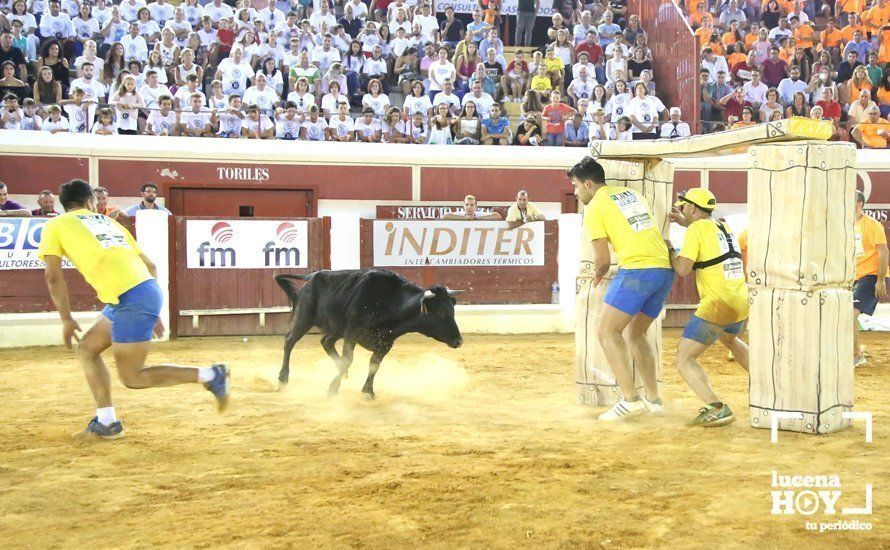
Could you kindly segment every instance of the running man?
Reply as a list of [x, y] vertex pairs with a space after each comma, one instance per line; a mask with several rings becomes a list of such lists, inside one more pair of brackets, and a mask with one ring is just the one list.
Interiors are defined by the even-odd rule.
[[864, 213], [865, 196], [863, 192], [856, 190], [856, 208], [857, 218], [854, 225], [856, 270], [853, 290], [854, 298], [854, 367], [866, 364], [867, 360], [859, 345], [859, 314], [873, 315], [879, 300], [887, 299], [886, 278], [888, 271], [888, 248], [885, 230], [881, 223]]
[[[655, 348], [645, 338], [646, 330], [660, 313], [672, 285], [674, 276], [666, 243], [644, 198], [632, 189], [606, 185], [603, 167], [591, 157], [587, 157], [566, 172], [575, 189], [575, 195], [586, 205], [583, 217], [583, 237], [593, 242], [595, 266], [594, 284], [598, 285], [611, 266], [610, 243], [617, 257], [619, 269], [605, 294], [602, 314], [597, 333], [608, 363], [619, 385], [621, 399], [609, 410], [599, 416], [599, 420], [614, 421], [647, 413], [662, 414], [664, 409], [658, 391]], [[644, 385], [644, 396], [639, 396], [635, 387], [630, 362], [631, 355], [640, 372]], [[628, 327], [626, 339], [623, 334]]]
[[682, 333], [676, 358], [679, 372], [690, 387], [705, 404], [690, 424], [694, 426], [713, 427], [728, 424], [735, 420], [731, 409], [715, 394], [707, 375], [696, 359], [719, 339], [730, 351], [744, 369], [748, 370], [748, 346], [738, 337], [748, 317], [748, 297], [741, 255], [726, 224], [713, 219], [711, 215], [717, 204], [716, 199], [710, 191], [702, 188], [694, 188], [681, 195], [670, 215], [672, 221], [687, 228], [682, 249], [677, 253], [670, 244], [672, 266], [679, 276], [686, 276], [694, 271], [697, 289], [701, 299], [697, 309]]
[[[38, 255], [46, 263], [45, 278], [52, 299], [59, 312], [63, 325], [63, 339], [67, 348], [72, 348], [72, 339], [79, 341], [76, 353], [96, 403], [97, 413], [84, 432], [106, 439], [116, 439], [124, 436], [122, 424], [116, 417], [111, 397], [110, 378], [100, 353], [111, 347], [120, 380], [128, 388], [139, 389], [189, 383], [201, 383], [216, 396], [220, 412], [226, 407], [229, 393], [229, 372], [225, 365], [197, 368], [186, 368], [168, 365], [144, 367], [152, 335], [162, 336], [164, 328], [159, 318], [162, 304], [162, 292], [155, 279], [157, 275], [155, 265], [141, 252], [131, 234], [114, 220], [97, 212], [97, 201], [89, 183], [76, 179], [60, 186], [59, 199], [67, 212], [50, 220], [44, 225]], [[62, 269], [62, 257], [67, 257], [95, 290], [100, 300], [107, 304], [98, 320], [81, 339], [77, 334], [81, 329], [71, 314], [68, 291]]]

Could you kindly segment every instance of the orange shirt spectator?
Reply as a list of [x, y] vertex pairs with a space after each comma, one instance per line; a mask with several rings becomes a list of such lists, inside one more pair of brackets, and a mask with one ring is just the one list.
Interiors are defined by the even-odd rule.
[[[782, 12], [786, 15], [792, 11], [793, 9], [794, 0], [776, 0]], [[763, 0], [761, 8], [761, 12], [766, 11], [769, 0]]]
[[754, 43], [758, 40], [758, 33], [753, 30], [745, 36], [745, 48], [749, 51]]
[[881, 63], [890, 63], [890, 29], [884, 29], [881, 33], [880, 43], [878, 57], [878, 61]]
[[865, 37], [868, 30], [864, 25], [860, 24], [853, 25], [852, 23], [845, 26], [842, 30], [843, 42], [846, 43], [852, 41], [854, 35], [857, 30], [862, 32]]
[[689, 15], [690, 27], [695, 28], [701, 26], [703, 17], [708, 14], [705, 8], [706, 4], [703, 2], [699, 2]]
[[801, 24], [794, 32], [794, 38], [797, 46], [806, 49], [814, 48], [815, 40], [814, 42], [815, 34], [814, 29], [808, 24]]
[[725, 48], [723, 44], [718, 40], [713, 40], [709, 42], [709, 45], [707, 46], [711, 48], [715, 55], [720, 56], [725, 56]]
[[736, 52], [727, 56], [727, 63], [728, 67], [735, 67], [739, 63], [745, 62], [747, 59], [747, 55], [743, 52]]
[[890, 90], [885, 89], [884, 86], [879, 86], [876, 93], [877, 99], [879, 104], [886, 105], [890, 106]]
[[738, 42], [744, 41], [739, 39], [734, 32], [730, 31], [724, 33], [721, 40], [722, 45], [726, 48], [733, 46]]
[[[695, 35], [698, 39], [700, 44], [700, 48], [704, 48], [709, 44], [714, 28], [710, 26], [710, 24], [704, 24], [695, 31]], [[702, 21], [707, 21], [710, 23], [710, 15]]]
[[867, 148], [878, 149], [885, 149], [888, 143], [887, 138], [890, 134], [890, 122], [880, 117], [878, 109], [874, 106], [869, 114], [869, 118], [854, 127], [853, 132], [854, 139]]
[[783, 60], [791, 66], [794, 55], [796, 46], [791, 39], [786, 41], [786, 46], [779, 49], [779, 58]]
[[832, 48], [839, 47], [841, 42], [843, 39], [843, 33], [838, 29], [832, 26], [831, 28], [825, 27], [827, 28], [820, 33], [820, 42], [822, 48]]
[[878, 0], [871, 9], [864, 13], [862, 16], [863, 23], [868, 27], [871, 32], [878, 32], [881, 27], [890, 24], [890, 3], [884, 2], [882, 7], [880, 0]]
[[839, 7], [841, 13], [851, 13], [860, 14], [865, 11], [866, 4], [866, 0], [836, 0], [835, 7], [836, 11]]

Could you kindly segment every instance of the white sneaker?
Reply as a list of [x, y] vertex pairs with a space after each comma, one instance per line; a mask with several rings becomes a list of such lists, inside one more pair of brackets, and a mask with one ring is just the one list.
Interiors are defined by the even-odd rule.
[[606, 421], [616, 421], [645, 414], [648, 410], [642, 399], [635, 401], [627, 401], [622, 398], [610, 409], [598, 417], [599, 420]]
[[664, 414], [664, 407], [663, 403], [660, 399], [656, 402], [649, 401], [646, 397], [642, 397], [641, 399], [649, 413], [653, 415], [660, 416]]

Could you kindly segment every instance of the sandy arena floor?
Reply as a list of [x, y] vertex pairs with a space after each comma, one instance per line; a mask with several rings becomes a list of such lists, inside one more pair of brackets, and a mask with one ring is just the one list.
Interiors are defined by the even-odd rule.
[[[360, 399], [368, 353], [359, 354], [337, 400], [326, 399], [326, 387], [335, 370], [313, 335], [298, 345], [289, 389], [273, 392], [280, 354], [280, 339], [188, 339], [156, 346], [152, 361], [191, 364], [229, 360], [235, 377], [231, 410], [218, 416], [209, 393], [196, 386], [138, 391], [125, 390], [114, 377], [117, 408], [128, 434], [121, 442], [74, 443], [69, 434], [82, 428], [94, 411], [88, 390], [70, 352], [60, 348], [0, 350], [0, 535], [3, 548], [214, 547], [491, 547], [714, 548], [878, 548], [890, 545], [888, 470], [890, 407], [883, 398], [890, 387], [890, 336], [870, 333], [863, 338], [873, 359], [856, 373], [856, 408], [875, 414], [874, 444], [864, 444], [864, 425], [825, 437], [785, 433], [771, 446], [768, 432], [747, 427], [746, 375], [720, 349], [705, 357], [714, 384], [741, 419], [730, 427], [708, 430], [684, 427], [699, 406], [672, 368], [667, 369], [665, 394], [669, 411], [665, 418], [641, 418], [619, 426], [597, 423], [594, 411], [575, 405], [573, 343], [570, 335], [468, 336], [466, 346], [455, 351], [417, 336], [399, 342], [377, 376], [375, 403]], [[873, 516], [771, 516], [771, 470], [786, 474], [838, 474], [844, 486], [839, 506], [862, 507], [865, 483], [874, 483]], [[808, 532], [804, 521], [830, 522], [845, 519], [872, 521], [871, 532]], [[678, 332], [671, 331], [665, 341], [671, 365]]]

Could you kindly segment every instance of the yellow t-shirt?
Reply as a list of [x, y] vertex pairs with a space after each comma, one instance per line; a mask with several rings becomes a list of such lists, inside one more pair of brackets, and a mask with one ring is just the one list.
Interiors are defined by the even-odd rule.
[[550, 78], [547, 76], [535, 76], [532, 80], [530, 86], [531, 89], [537, 91], [544, 91], [552, 89], [552, 84]]
[[[748, 319], [748, 297], [743, 266], [740, 258], [731, 258], [719, 264], [695, 270], [696, 284], [701, 300], [696, 312], [696, 316], [719, 325], [726, 325]], [[717, 221], [710, 219], [701, 219], [688, 226], [682, 248], [679, 255], [694, 262], [711, 260], [729, 251], [728, 241], [718, 228]], [[729, 231], [727, 227], [723, 225], [724, 230]]]
[[886, 234], [882, 224], [866, 214], [856, 221], [854, 225], [855, 242], [856, 280], [868, 275], [878, 275], [878, 262], [877, 245], [887, 244]]
[[[515, 203], [509, 207], [507, 212], [506, 221], [522, 221], [520, 210]], [[526, 208], [526, 217], [529, 218], [542, 215], [542, 212], [532, 203], [528, 201]]]
[[548, 73], [554, 73], [560, 71], [564, 69], [564, 64], [561, 58], [556, 57], [552, 58], [545, 58], [543, 62], [546, 69]]
[[46, 256], [67, 257], [95, 290], [100, 300], [107, 304], [117, 304], [120, 295], [152, 277], [140, 256], [141, 251], [130, 233], [117, 222], [105, 216], [82, 208], [53, 218], [43, 226], [38, 255], [42, 259]]
[[655, 224], [651, 210], [643, 197], [637, 192], [629, 188], [612, 186], [603, 186], [596, 193], [585, 209], [583, 217], [583, 237], [589, 241], [603, 238], [607, 238], [616, 254], [619, 267], [623, 269], [671, 268], [667, 246], [659, 229]]

